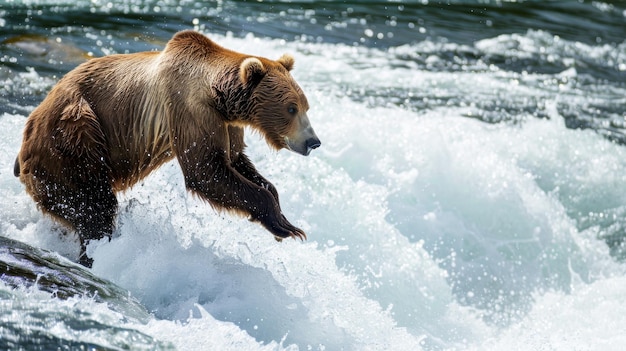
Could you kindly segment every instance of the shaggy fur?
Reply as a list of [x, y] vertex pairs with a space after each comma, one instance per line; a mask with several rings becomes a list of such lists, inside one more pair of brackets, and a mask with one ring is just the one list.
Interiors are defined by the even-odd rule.
[[306, 238], [305, 233], [291, 224], [282, 214], [276, 189], [256, 169], [244, 153], [244, 127], [249, 126], [260, 132], [274, 149], [286, 148], [305, 155], [321, 144], [309, 124], [306, 112], [309, 107], [305, 95], [289, 73], [295, 63], [291, 56], [285, 55], [276, 61], [242, 54], [223, 48], [197, 32], [183, 31], [174, 36], [163, 51], [108, 56], [91, 60], [79, 66], [62, 78], [26, 121], [22, 146], [13, 169], [41, 210], [78, 232], [82, 251], [80, 262], [89, 267], [91, 261], [84, 253], [88, 240], [111, 236], [117, 205], [115, 193], [129, 188], [168, 160], [176, 157], [183, 171], [186, 187], [216, 208], [230, 211], [258, 221], [278, 239], [288, 237]]

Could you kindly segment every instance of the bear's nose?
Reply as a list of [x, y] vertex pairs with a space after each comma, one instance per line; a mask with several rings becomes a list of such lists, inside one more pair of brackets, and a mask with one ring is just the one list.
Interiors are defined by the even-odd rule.
[[307, 149], [315, 149], [321, 146], [321, 142], [318, 138], [314, 137], [314, 138], [307, 139], [306, 143]]
[[317, 137], [313, 137], [306, 140], [306, 155], [309, 155], [312, 150], [318, 148], [320, 145], [321, 147], [321, 142]]

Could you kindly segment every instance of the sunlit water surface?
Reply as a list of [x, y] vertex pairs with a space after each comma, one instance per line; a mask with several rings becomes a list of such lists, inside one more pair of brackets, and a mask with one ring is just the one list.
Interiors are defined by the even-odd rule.
[[[626, 342], [626, 270], [623, 262], [626, 221], [626, 156], [623, 112], [626, 101], [626, 8], [621, 2], [416, 2], [303, 2], [83, 1], [21, 1], [0, 2], [0, 233], [3, 237], [0, 255], [0, 343], [1, 349], [188, 350], [446, 350], [620, 350]], [[258, 135], [250, 132], [248, 152], [258, 169], [278, 187], [284, 213], [308, 233], [308, 242], [287, 241], [279, 244], [259, 225], [218, 213], [186, 192], [177, 162], [167, 164], [130, 191], [122, 194], [114, 239], [91, 243], [88, 249], [95, 262], [90, 274], [70, 262], [79, 254], [77, 240], [39, 212], [12, 171], [26, 117], [63, 74], [91, 56], [161, 49], [174, 32], [194, 27], [227, 48], [276, 59], [286, 51], [297, 59], [293, 74], [307, 94], [311, 107], [309, 115], [324, 145], [307, 158], [286, 151], [272, 152]]]

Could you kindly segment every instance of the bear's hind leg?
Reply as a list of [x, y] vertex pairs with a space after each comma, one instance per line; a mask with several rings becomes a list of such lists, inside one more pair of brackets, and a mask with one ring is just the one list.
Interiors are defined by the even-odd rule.
[[39, 108], [35, 109], [27, 121], [24, 133], [23, 143], [14, 168], [14, 172], [26, 186], [27, 191], [33, 198], [41, 210], [77, 231], [81, 241], [81, 263], [87, 266], [91, 263], [85, 253], [85, 248], [89, 240], [102, 238], [111, 235], [117, 206], [117, 201], [112, 188], [112, 179], [107, 142], [98, 117], [87, 100], [80, 94], [78, 86], [70, 84], [62, 89], [53, 89]]
[[117, 200], [112, 190], [109, 185], [109, 189], [99, 188], [97, 196], [89, 195], [85, 202], [79, 204], [80, 213], [76, 220], [76, 229], [80, 239], [81, 250], [80, 250], [79, 263], [86, 267], [91, 268], [93, 261], [86, 253], [86, 246], [90, 240], [98, 240], [107, 237], [110, 239], [114, 228], [114, 224], [117, 207]]
[[86, 246], [90, 240], [98, 240], [106, 237], [110, 237], [114, 228], [114, 223], [117, 206], [117, 199], [109, 183], [105, 181], [94, 181], [90, 184], [83, 183], [79, 186], [69, 186], [47, 181], [44, 187], [45, 191], [39, 202], [40, 208], [46, 213], [75, 229], [79, 237], [81, 246], [80, 250], [79, 263], [87, 267], [91, 267], [93, 260], [86, 255]]

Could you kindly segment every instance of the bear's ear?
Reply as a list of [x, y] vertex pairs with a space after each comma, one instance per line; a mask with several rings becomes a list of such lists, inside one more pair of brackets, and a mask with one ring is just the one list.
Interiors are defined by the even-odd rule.
[[277, 61], [279, 63], [286, 69], [290, 72], [293, 68], [294, 64], [294, 59], [291, 55], [287, 54], [285, 54], [281, 56]]
[[247, 83], [251, 80], [259, 80], [267, 71], [260, 60], [254, 57], [248, 57], [241, 63], [240, 70], [240, 77], [243, 83]]

